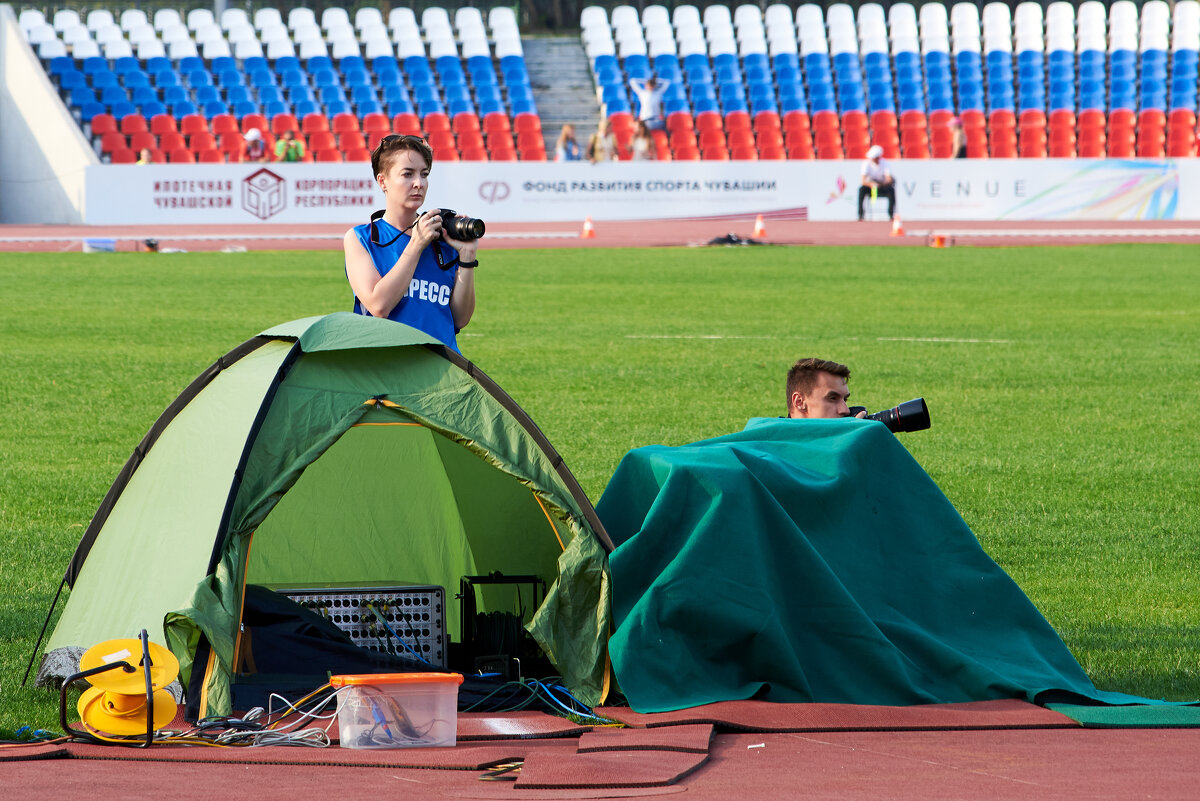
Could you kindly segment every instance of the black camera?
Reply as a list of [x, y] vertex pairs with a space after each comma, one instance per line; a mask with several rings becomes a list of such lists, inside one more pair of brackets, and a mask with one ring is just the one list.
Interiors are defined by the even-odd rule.
[[[901, 404], [893, 408], [868, 415], [867, 419], [881, 421], [892, 433], [920, 431], [931, 428], [930, 414], [924, 398], [918, 398]], [[861, 412], [866, 412], [866, 407], [855, 407], [849, 408], [850, 416], [856, 416]]]
[[443, 229], [447, 236], [462, 241], [473, 241], [483, 237], [486, 229], [484, 221], [476, 218], [460, 217], [453, 209], [437, 209], [443, 220]]

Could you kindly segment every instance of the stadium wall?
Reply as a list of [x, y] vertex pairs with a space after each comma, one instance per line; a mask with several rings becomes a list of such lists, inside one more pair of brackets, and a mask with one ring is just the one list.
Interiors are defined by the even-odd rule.
[[88, 167], [99, 163], [96, 153], [55, 91], [42, 65], [25, 40], [11, 6], [0, 4], [0, 223], [79, 223], [84, 221], [84, 201]]
[[[570, 163], [472, 162], [435, 164], [427, 206], [451, 208], [493, 222], [516, 222], [743, 217], [760, 213], [771, 218], [843, 221], [856, 219], [860, 168], [858, 161], [761, 161], [745, 162]], [[1194, 159], [1132, 160], [1036, 159], [994, 160], [902, 160], [892, 164], [897, 180], [898, 213], [906, 220], [1200, 220], [1200, 164]], [[124, 166], [98, 165], [87, 168], [86, 224], [303, 223], [359, 223], [385, 204], [366, 163]], [[887, 219], [883, 199], [873, 209], [874, 219]]]

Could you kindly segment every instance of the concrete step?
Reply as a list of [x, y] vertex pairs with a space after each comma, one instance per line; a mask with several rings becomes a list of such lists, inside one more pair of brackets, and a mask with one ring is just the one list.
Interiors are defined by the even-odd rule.
[[578, 36], [535, 36], [521, 39], [535, 102], [541, 119], [548, 157], [553, 158], [554, 145], [564, 124], [574, 125], [577, 140], [582, 146], [600, 122], [600, 105], [597, 99], [591, 66]]

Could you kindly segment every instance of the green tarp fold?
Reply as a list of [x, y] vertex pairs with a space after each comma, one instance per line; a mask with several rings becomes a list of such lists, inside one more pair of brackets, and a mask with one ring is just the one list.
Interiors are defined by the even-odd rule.
[[610, 641], [610, 654], [619, 686], [637, 712], [661, 712], [725, 700], [756, 698], [776, 701], [903, 705], [1015, 698], [1134, 704], [1144, 700], [1096, 689], [1053, 629], [1008, 575], [989, 557], [944, 495], [894, 436], [880, 423], [861, 420], [753, 420], [742, 432], [681, 447], [654, 446], [633, 450], [623, 459], [596, 509], [616, 547], [610, 557], [615, 632]]

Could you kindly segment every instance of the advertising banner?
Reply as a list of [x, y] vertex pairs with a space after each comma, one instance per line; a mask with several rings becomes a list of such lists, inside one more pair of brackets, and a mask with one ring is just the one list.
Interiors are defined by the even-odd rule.
[[[769, 219], [856, 220], [861, 174], [859, 161], [762, 161], [758, 162], [518, 163], [463, 162], [434, 164], [426, 206], [448, 207], [493, 222], [518, 222], [694, 218], [740, 218], [761, 213]], [[1192, 160], [979, 160], [893, 161], [898, 210], [905, 220], [1200, 220], [1200, 167]], [[385, 202], [367, 163], [305, 164], [255, 164], [121, 166], [99, 165], [87, 168], [85, 219], [87, 224], [298, 223], [360, 223]], [[881, 199], [869, 211], [877, 218], [886, 213]]]

